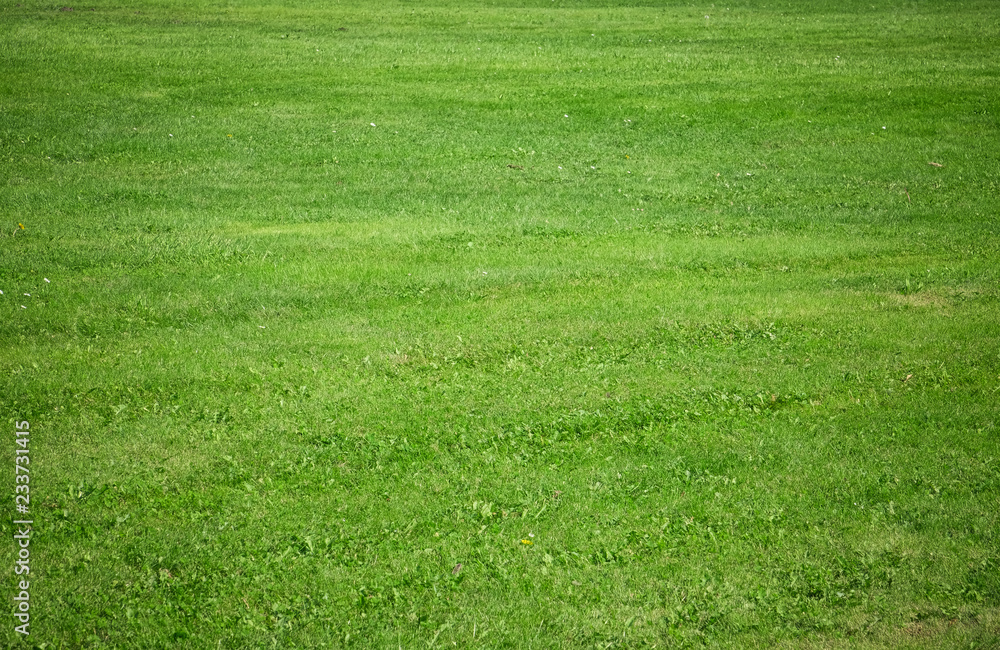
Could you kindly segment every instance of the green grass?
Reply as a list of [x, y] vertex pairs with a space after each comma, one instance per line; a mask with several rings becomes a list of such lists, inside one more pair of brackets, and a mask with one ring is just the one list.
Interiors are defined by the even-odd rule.
[[[993, 2], [732, 2], [728, 6], [663, 2], [216, 2], [166, 0], [130, 6], [95, 0], [85, 6], [3, 2], [0, 13], [0, 410], [12, 466], [14, 421], [32, 423], [32, 634], [22, 640], [11, 616], [0, 630], [3, 645], [51, 648], [575, 647], [986, 648], [1000, 645], [1000, 217], [1000, 6]], [[15, 588], [13, 541], [0, 552], [9, 604]]]

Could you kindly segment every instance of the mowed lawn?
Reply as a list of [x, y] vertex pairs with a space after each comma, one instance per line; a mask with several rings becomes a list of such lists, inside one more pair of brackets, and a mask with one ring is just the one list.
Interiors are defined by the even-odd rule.
[[225, 1], [191, 0], [71, 4], [3, 0], [0, 17], [0, 412], [8, 503], [0, 561], [9, 612], [23, 576], [15, 576], [15, 422], [30, 421], [30, 636], [4, 618], [0, 645], [45, 648], [997, 648], [1000, 638], [1000, 5], [992, 0], [648, 2], [544, 0]]

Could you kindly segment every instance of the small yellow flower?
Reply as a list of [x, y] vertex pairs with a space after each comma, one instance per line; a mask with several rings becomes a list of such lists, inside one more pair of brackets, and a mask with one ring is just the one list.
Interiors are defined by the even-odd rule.
[[528, 539], [522, 539], [521, 542], [522, 544], [527, 545], [533, 545], [533, 541], [532, 541]]
[[227, 134], [227, 137], [231, 138], [234, 136], [231, 134]]
[[18, 225], [22, 231], [23, 230], [25, 229], [25, 228], [23, 224], [19, 222]]

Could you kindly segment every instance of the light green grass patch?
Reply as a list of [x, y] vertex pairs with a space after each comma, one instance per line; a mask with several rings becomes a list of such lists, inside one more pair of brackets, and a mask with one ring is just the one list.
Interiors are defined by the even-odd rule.
[[[32, 424], [32, 635], [0, 630], [5, 643], [69, 648], [382, 647], [993, 647], [998, 629], [998, 298], [997, 9], [993, 3], [734, 3], [727, 6], [605, 2], [243, 3], [161, 2], [126, 8], [101, 2], [83, 7], [24, 2], [0, 6], [0, 341], [0, 416]], [[0, 557], [13, 567], [13, 544]]]

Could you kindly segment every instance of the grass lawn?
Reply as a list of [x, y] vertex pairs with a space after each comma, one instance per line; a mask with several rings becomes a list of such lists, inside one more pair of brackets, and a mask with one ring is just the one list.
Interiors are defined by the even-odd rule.
[[[1000, 638], [1000, 5], [993, 0], [615, 2], [608, 0], [271, 2], [188, 0], [72, 4], [1, 0], [0, 25], [0, 412], [8, 503], [0, 555], [7, 607], [30, 577], [30, 636], [5, 617], [0, 646], [46, 648], [997, 648]], [[30, 422], [30, 507], [15, 511], [17, 422]], [[30, 575], [15, 575], [17, 520], [31, 516]]]

